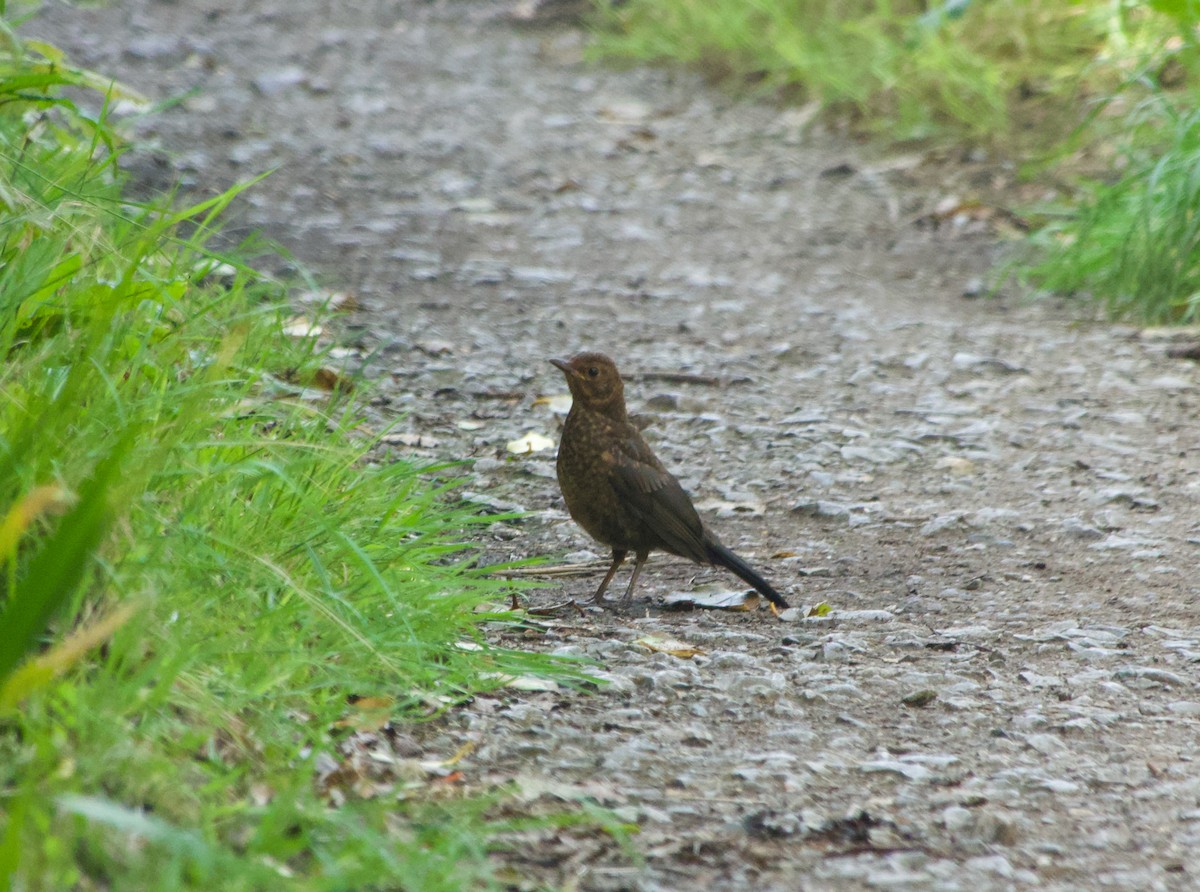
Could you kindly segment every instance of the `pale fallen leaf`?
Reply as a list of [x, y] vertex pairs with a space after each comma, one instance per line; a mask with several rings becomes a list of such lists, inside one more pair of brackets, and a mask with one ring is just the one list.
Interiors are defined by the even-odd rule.
[[351, 699], [348, 710], [345, 716], [333, 723], [333, 728], [347, 728], [359, 731], [376, 731], [383, 728], [389, 724], [392, 712], [396, 706], [395, 698], [387, 696], [356, 696]]
[[824, 617], [829, 615], [832, 611], [832, 607], [826, 602], [821, 602], [813, 606], [808, 612], [806, 616], [813, 617]]
[[693, 608], [747, 611], [758, 609], [759, 604], [759, 595], [752, 591], [737, 591], [721, 590], [713, 592], [678, 592], [667, 595], [664, 599], [665, 606], [676, 608]]
[[643, 122], [650, 117], [651, 109], [649, 105], [636, 99], [628, 99], [611, 102], [599, 110], [598, 115], [601, 119], [624, 124], [631, 124]]
[[434, 763], [437, 767], [452, 767], [474, 752], [476, 745], [473, 741], [467, 741], [449, 758], [443, 761]]
[[832, 567], [821, 565], [806, 567], [795, 567], [791, 569], [797, 576], [818, 577], [832, 577], [836, 575], [835, 571]]
[[551, 692], [559, 690], [559, 685], [552, 680], [535, 676], [519, 676], [511, 679], [505, 686], [517, 690], [539, 692]]
[[542, 774], [517, 774], [512, 780], [512, 795], [521, 802], [526, 804], [544, 796], [557, 798], [566, 801], [609, 801], [621, 798], [615, 788], [593, 780], [586, 780], [578, 784], [567, 782]]
[[343, 312], [348, 312], [359, 308], [359, 304], [354, 294], [348, 292], [341, 291], [331, 293], [329, 297], [329, 305], [331, 309]]
[[209, 259], [205, 259], [196, 264], [193, 268], [195, 277], [197, 281], [207, 278], [218, 279], [227, 281], [235, 279], [238, 272], [237, 268], [230, 264]]
[[430, 356], [438, 356], [450, 354], [454, 352], [454, 344], [450, 341], [435, 339], [428, 339], [416, 342], [415, 349]]
[[633, 643], [652, 652], [663, 653], [683, 659], [690, 659], [696, 655], [705, 653], [702, 648], [680, 640], [656, 635], [648, 635], [638, 639]]
[[462, 501], [484, 506], [500, 513], [523, 513], [527, 509], [522, 504], [472, 491], [462, 491], [459, 496]]
[[730, 157], [720, 152], [711, 151], [701, 151], [697, 153], [695, 161], [696, 166], [702, 168], [724, 168], [733, 167]]
[[476, 431], [481, 429], [485, 426], [482, 422], [470, 420], [464, 420], [456, 422], [456, 427], [461, 430], [468, 431]]
[[533, 403], [534, 407], [544, 405], [550, 409], [553, 414], [560, 415], [565, 415], [569, 412], [573, 402], [570, 392], [551, 396], [542, 395], [536, 398]]
[[559, 690], [560, 686], [553, 680], [536, 676], [512, 676], [505, 673], [484, 673], [482, 677], [498, 679], [502, 682], [503, 686], [518, 690], [537, 692], [553, 692]]
[[438, 439], [427, 434], [400, 432], [384, 435], [381, 439], [385, 444], [394, 445], [403, 445], [416, 448], [432, 448], [441, 444]]
[[355, 295], [344, 291], [331, 291], [320, 289], [298, 293], [292, 298], [296, 303], [306, 306], [327, 308], [334, 311], [348, 311], [357, 309], [358, 305]]
[[699, 502], [694, 506], [701, 512], [712, 514], [718, 517], [723, 518], [740, 514], [749, 515], [763, 515], [767, 509], [764, 502], [753, 500], [728, 500], [713, 498]]
[[627, 151], [640, 152], [648, 152], [655, 151], [657, 146], [657, 135], [653, 129], [643, 126], [639, 126], [630, 130], [625, 137], [616, 141], [616, 146]]
[[1149, 340], [1169, 340], [1192, 339], [1200, 337], [1200, 325], [1149, 327], [1138, 331], [1138, 337]]
[[555, 447], [555, 441], [536, 432], [530, 432], [521, 437], [506, 444], [507, 451], [514, 454], [530, 454]]
[[289, 336], [298, 338], [307, 337], [316, 337], [321, 335], [323, 330], [320, 325], [304, 316], [294, 316], [282, 325], [282, 332]]
[[273, 790], [267, 785], [260, 782], [256, 782], [251, 785], [249, 789], [250, 798], [253, 804], [261, 808], [267, 806], [272, 801], [274, 794]]
[[778, 119], [780, 125], [786, 129], [793, 130], [799, 132], [805, 130], [822, 109], [822, 104], [818, 101], [813, 101], [797, 108], [790, 108], [781, 113]]
[[952, 474], [957, 475], [967, 475], [975, 472], [975, 465], [971, 460], [958, 456], [945, 456], [936, 463], [936, 468], [947, 470]]

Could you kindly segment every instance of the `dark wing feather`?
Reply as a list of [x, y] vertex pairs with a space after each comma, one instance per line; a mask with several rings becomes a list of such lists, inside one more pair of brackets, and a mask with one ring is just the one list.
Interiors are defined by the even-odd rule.
[[625, 507], [635, 514], [646, 528], [661, 541], [663, 549], [698, 562], [708, 562], [704, 544], [704, 528], [690, 498], [673, 475], [668, 472], [639, 434], [631, 428], [630, 435], [619, 438], [620, 446], [612, 464], [613, 484]]

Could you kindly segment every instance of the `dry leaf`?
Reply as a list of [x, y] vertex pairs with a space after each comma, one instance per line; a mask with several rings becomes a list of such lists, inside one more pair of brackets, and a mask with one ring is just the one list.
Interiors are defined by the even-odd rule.
[[676, 608], [693, 608], [747, 611], [758, 609], [759, 604], [759, 595], [752, 591], [735, 591], [721, 590], [713, 592], [678, 592], [667, 595], [664, 599], [665, 606]]
[[197, 264], [194, 268], [197, 281], [208, 278], [231, 281], [237, 277], [238, 269], [234, 266], [227, 263], [210, 260], [204, 260]]
[[633, 643], [653, 652], [663, 653], [683, 659], [690, 659], [696, 655], [705, 653], [702, 648], [679, 640], [655, 635], [648, 635], [638, 639]]
[[339, 312], [350, 311], [358, 308], [358, 303], [356, 298], [352, 293], [344, 291], [313, 290], [296, 294], [293, 299], [297, 303], [305, 306], [323, 308]]
[[325, 391], [347, 393], [354, 389], [351, 381], [329, 367], [319, 367], [313, 376], [313, 384]]
[[506, 443], [507, 451], [514, 454], [529, 454], [549, 449], [555, 447], [555, 441], [535, 432], [530, 432], [520, 438]]
[[1137, 337], [1148, 340], [1176, 340], [1200, 338], [1200, 325], [1189, 325], [1187, 326], [1165, 326], [1161, 327], [1153, 326], [1142, 329], [1137, 333]]
[[542, 395], [536, 398], [533, 403], [534, 407], [546, 405], [555, 415], [565, 415], [569, 412], [573, 402], [570, 392], [551, 396]]
[[645, 103], [635, 99], [613, 101], [600, 109], [597, 114], [601, 119], [624, 124], [633, 124], [643, 122], [651, 116], [651, 107]]
[[525, 774], [521, 773], [512, 778], [512, 794], [519, 802], [527, 804], [543, 797], [551, 797], [566, 801], [581, 801], [590, 800], [602, 802], [615, 800], [621, 798], [615, 788], [594, 780], [586, 780], [579, 783], [571, 783], [541, 774]]
[[359, 710], [367, 710], [388, 709], [392, 708], [395, 704], [394, 698], [387, 696], [375, 696], [363, 697], [355, 695], [351, 695], [347, 700], [353, 708]]
[[363, 697], [352, 695], [348, 698], [350, 709], [347, 714], [332, 725], [336, 728], [347, 728], [359, 731], [376, 731], [386, 726], [390, 721], [392, 711], [396, 704], [394, 698], [386, 696], [373, 696]]
[[559, 685], [551, 679], [534, 676], [513, 676], [503, 673], [485, 673], [481, 677], [499, 679], [504, 686], [518, 690], [537, 692], [554, 692], [560, 689]]
[[552, 680], [535, 676], [519, 676], [511, 679], [505, 686], [517, 690], [541, 692], [551, 692], [559, 690], [559, 685]]
[[958, 456], [945, 456], [936, 463], [935, 467], [946, 470], [955, 475], [967, 475], [975, 472], [975, 464], [968, 459]]
[[331, 309], [341, 312], [347, 312], [355, 310], [359, 308], [359, 304], [354, 294], [348, 292], [340, 291], [329, 294], [329, 305]]
[[441, 444], [438, 439], [427, 434], [409, 433], [393, 433], [382, 436], [382, 442], [389, 445], [403, 445], [416, 448], [432, 448]]
[[473, 741], [468, 741], [461, 746], [451, 757], [442, 764], [447, 767], [454, 766], [464, 758], [474, 752], [476, 745]]
[[699, 511], [712, 514], [720, 518], [738, 515], [760, 515], [765, 514], [766, 506], [763, 502], [749, 499], [735, 500], [728, 500], [713, 498], [699, 502], [695, 506]]
[[282, 331], [289, 336], [299, 338], [320, 336], [323, 332], [322, 327], [318, 324], [303, 316], [294, 316], [282, 325]]
[[719, 152], [711, 151], [701, 151], [696, 154], [695, 165], [700, 168], [729, 168], [734, 166], [729, 156]]
[[932, 212], [921, 217], [917, 222], [936, 226], [945, 223], [980, 222], [989, 224], [994, 228], [1005, 228], [1021, 232], [1028, 232], [1031, 224], [1009, 209], [985, 204], [977, 200], [961, 200], [955, 196], [948, 196], [939, 202]]
[[452, 342], [436, 339], [420, 340], [414, 345], [416, 350], [430, 356], [435, 357], [443, 355], [448, 355], [454, 352], [454, 345]]
[[624, 138], [617, 140], [616, 147], [630, 151], [653, 151], [656, 147], [657, 135], [653, 129], [644, 126], [632, 128]]

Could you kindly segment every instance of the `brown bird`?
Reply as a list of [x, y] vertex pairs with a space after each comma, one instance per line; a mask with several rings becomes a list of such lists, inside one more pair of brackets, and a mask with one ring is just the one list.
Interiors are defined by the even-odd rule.
[[629, 552], [635, 553], [635, 566], [620, 606], [629, 606], [641, 568], [651, 551], [665, 551], [699, 563], [723, 566], [736, 574], [781, 609], [789, 606], [783, 597], [741, 558], [724, 546], [702, 522], [685, 490], [655, 455], [627, 416], [622, 380], [612, 359], [600, 352], [582, 352], [567, 360], [549, 360], [565, 374], [574, 401], [564, 426], [557, 459], [558, 480], [570, 515], [590, 536], [612, 549], [612, 563], [592, 600], [602, 604], [604, 592]]

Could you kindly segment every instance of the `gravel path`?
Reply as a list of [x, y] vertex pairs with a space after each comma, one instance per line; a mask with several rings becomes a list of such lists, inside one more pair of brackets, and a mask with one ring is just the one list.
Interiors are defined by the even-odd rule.
[[[444, 757], [471, 740], [478, 748], [461, 766], [476, 787], [516, 780], [531, 804], [592, 796], [641, 828], [631, 842], [641, 863], [603, 836], [567, 830], [502, 855], [518, 889], [539, 881], [587, 889], [1200, 889], [1200, 612], [1193, 569], [1200, 544], [1196, 368], [1144, 333], [1079, 319], [1079, 309], [970, 298], [997, 253], [995, 220], [930, 213], [1006, 172], [979, 162], [932, 168], [916, 158], [875, 157], [795, 110], [737, 100], [686, 75], [650, 70], [615, 71], [584, 63], [582, 37], [568, 27], [514, 28], [501, 5], [473, 0], [348, 4], [311, 0], [171, 3], [146, 0], [100, 9], [49, 8], [29, 28], [158, 98], [187, 97], [137, 128], [161, 147], [130, 159], [147, 183], [183, 181], [198, 196], [270, 167], [280, 168], [240, 204], [241, 223], [264, 231], [358, 302], [356, 352], [381, 381], [378, 418], [399, 419], [395, 452], [425, 458], [475, 456], [474, 498], [534, 514], [489, 530], [490, 556], [604, 556], [566, 517], [553, 475], [553, 449], [514, 459], [504, 445], [530, 431], [556, 438], [562, 380], [545, 359], [589, 346], [613, 354], [626, 373], [631, 408], [650, 417], [647, 435], [724, 538], [801, 607], [778, 621], [767, 612], [663, 611], [659, 599], [673, 592], [738, 589], [731, 576], [659, 556], [646, 567], [635, 615], [557, 613], [515, 644], [596, 658], [609, 685], [593, 696], [560, 690], [483, 697], [422, 733], [422, 746]], [[597, 575], [559, 580], [530, 599], [543, 606], [591, 592]], [[702, 649], [689, 660], [635, 643], [653, 634]], [[823, 601], [832, 615], [805, 616]]]

